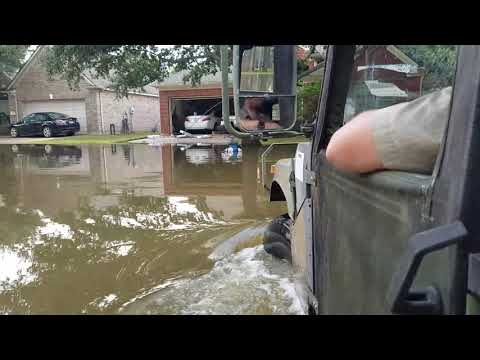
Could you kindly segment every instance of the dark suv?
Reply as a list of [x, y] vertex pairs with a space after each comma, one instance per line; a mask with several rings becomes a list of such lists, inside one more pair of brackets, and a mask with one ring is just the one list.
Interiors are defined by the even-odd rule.
[[51, 112], [39, 112], [37, 113], [33, 113], [23, 118], [21, 122], [11, 125], [10, 134], [12, 137], [25, 136], [31, 136], [42, 135], [45, 137], [51, 137], [57, 135], [73, 135], [81, 129], [77, 119], [61, 113]]

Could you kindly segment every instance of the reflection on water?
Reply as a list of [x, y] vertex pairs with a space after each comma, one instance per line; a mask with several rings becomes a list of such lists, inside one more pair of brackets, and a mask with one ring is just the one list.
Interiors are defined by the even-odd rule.
[[[0, 313], [25, 314], [60, 313], [118, 313], [120, 309], [127, 313], [299, 313], [298, 301], [292, 294], [292, 274], [289, 266], [265, 254], [260, 246], [217, 258], [209, 256], [226, 240], [234, 241], [254, 233], [254, 229], [287, 210], [282, 203], [269, 203], [260, 182], [258, 156], [260, 149], [250, 146], [235, 154], [225, 146], [198, 145], [153, 147], [140, 145], [85, 146], [0, 145], [0, 162], [4, 173], [0, 180]], [[291, 149], [277, 157], [290, 156]]]

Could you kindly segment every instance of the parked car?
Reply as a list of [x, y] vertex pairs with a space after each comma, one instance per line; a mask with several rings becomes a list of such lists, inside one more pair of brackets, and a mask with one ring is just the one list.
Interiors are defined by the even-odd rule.
[[0, 135], [4, 135], [9, 134], [10, 128], [10, 120], [8, 115], [4, 112], [0, 112]]
[[[220, 102], [212, 107], [205, 111], [204, 115], [197, 115], [195, 112], [194, 115], [187, 116], [185, 122], [185, 130], [188, 131], [201, 131], [199, 130], [208, 131], [225, 132], [223, 119], [221, 117], [221, 107], [222, 103]], [[231, 120], [233, 121], [235, 117], [230, 115]]]
[[215, 130], [218, 125], [219, 127], [220, 119], [212, 115], [198, 115], [194, 114], [195, 115], [187, 116], [185, 122], [185, 127], [186, 131], [190, 131], [203, 130], [211, 131]]
[[10, 134], [12, 137], [25, 136], [33, 136], [42, 135], [45, 137], [51, 137], [57, 135], [73, 135], [80, 130], [80, 126], [76, 118], [70, 116], [65, 114], [54, 112], [39, 112], [30, 114], [24, 117], [21, 122], [10, 125]]

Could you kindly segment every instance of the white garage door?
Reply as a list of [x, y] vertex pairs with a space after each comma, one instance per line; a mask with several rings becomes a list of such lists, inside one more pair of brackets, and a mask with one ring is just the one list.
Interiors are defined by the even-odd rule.
[[39, 101], [23, 102], [23, 116], [36, 112], [56, 112], [63, 113], [70, 116], [77, 118], [80, 125], [80, 132], [85, 133], [87, 130], [86, 121], [85, 100], [50, 100], [48, 101]]

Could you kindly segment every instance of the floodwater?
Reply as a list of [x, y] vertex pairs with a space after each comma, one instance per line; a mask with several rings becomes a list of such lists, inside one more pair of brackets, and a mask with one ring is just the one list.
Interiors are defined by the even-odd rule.
[[258, 158], [262, 148], [247, 146], [240, 154], [228, 153], [226, 146], [198, 145], [167, 145], [160, 147], [138, 144], [95, 146], [0, 145], [0, 163], [3, 174], [0, 179], [0, 314], [302, 314], [304, 306], [295, 291], [295, 275], [290, 265], [265, 253], [261, 245], [261, 234], [269, 220], [287, 211], [284, 203], [269, 203], [262, 183], [262, 168], [268, 181], [271, 176], [271, 165], [279, 158], [291, 156], [295, 148], [283, 146], [281, 152], [273, 152], [263, 168]]

